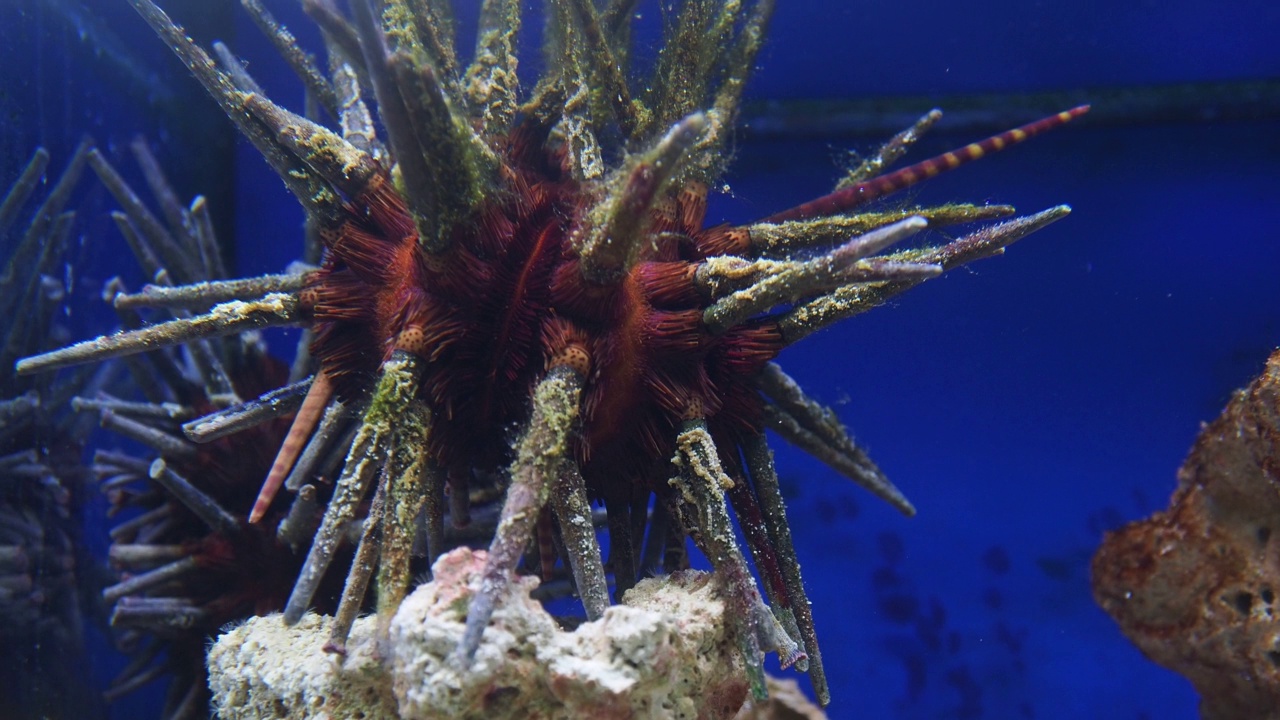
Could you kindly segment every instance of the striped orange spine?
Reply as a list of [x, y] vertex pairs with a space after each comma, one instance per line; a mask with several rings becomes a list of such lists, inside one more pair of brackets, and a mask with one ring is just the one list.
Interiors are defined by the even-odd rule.
[[333, 393], [333, 388], [329, 377], [323, 368], [318, 371], [279, 451], [249, 515], [249, 523], [256, 523], [266, 512], [318, 423]]
[[992, 153], [999, 151], [1064, 124], [1087, 112], [1091, 106], [1081, 105], [915, 164], [891, 173], [862, 182], [770, 216], [760, 221], [771, 223], [810, 219], [848, 211], [904, 189]]

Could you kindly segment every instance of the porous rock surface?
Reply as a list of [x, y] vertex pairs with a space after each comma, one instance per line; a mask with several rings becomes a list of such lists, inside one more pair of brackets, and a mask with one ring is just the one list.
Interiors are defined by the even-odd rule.
[[1237, 392], [1219, 418], [1205, 426], [1178, 475], [1178, 486], [1166, 510], [1107, 535], [1092, 563], [1094, 597], [1148, 658], [1187, 677], [1201, 695], [1201, 716], [1207, 720], [1246, 718], [1253, 720], [1280, 719], [1280, 539], [1280, 353], [1272, 354], [1263, 372], [1247, 389]]
[[374, 656], [375, 617], [357, 619], [350, 637], [345, 659], [323, 651], [333, 619], [309, 614], [293, 627], [285, 626], [279, 614], [251, 619], [221, 636], [209, 651], [207, 661], [213, 708], [220, 720], [256, 720], [269, 718], [281, 720], [395, 720], [398, 716], [388, 676]]
[[392, 621], [384, 657], [374, 658], [375, 619], [363, 617], [353, 628], [346, 660], [322, 652], [330, 620], [309, 615], [295, 628], [284, 628], [279, 615], [255, 618], [219, 638], [208, 658], [215, 710], [223, 718], [466, 718], [551, 720], [577, 718], [733, 718], [747, 698], [747, 684], [736, 644], [728, 636], [712, 575], [690, 571], [641, 582], [600, 619], [566, 633], [529, 594], [538, 580], [521, 577], [501, 599], [470, 669], [460, 673], [449, 658], [462, 635], [467, 610], [487, 554], [462, 547], [439, 558], [434, 568], [434, 581], [418, 588], [407, 598]]
[[663, 580], [642, 582], [626, 595], [626, 604], [610, 608], [601, 619], [565, 633], [529, 594], [538, 581], [523, 577], [500, 602], [470, 669], [459, 673], [447, 659], [461, 637], [472, 589], [483, 568], [484, 553], [461, 549], [441, 558], [435, 566], [436, 582], [420, 587], [405, 601], [391, 625], [389, 662], [403, 718], [433, 717], [549, 720], [563, 718], [730, 718], [742, 705], [748, 686], [734, 646], [724, 637], [723, 605], [715, 595], [712, 577], [703, 573], [678, 573]]

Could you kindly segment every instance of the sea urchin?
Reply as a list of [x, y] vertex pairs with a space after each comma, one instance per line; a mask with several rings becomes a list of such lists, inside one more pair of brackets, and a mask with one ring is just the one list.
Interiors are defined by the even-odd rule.
[[[631, 1], [553, 0], [547, 4], [547, 70], [521, 104], [515, 47], [522, 5], [518, 0], [485, 0], [474, 57], [464, 68], [454, 49], [448, 4], [437, 0], [353, 0], [350, 20], [328, 0], [303, 0], [327, 38], [331, 77], [321, 72], [255, 0], [244, 0], [341, 131], [286, 111], [263, 96], [244, 68], [224, 52], [217, 64], [149, 0], [129, 0], [198, 78], [297, 196], [325, 250], [323, 262], [296, 291], [267, 293], [251, 280], [207, 285], [190, 292], [229, 300], [203, 315], [102, 338], [19, 362], [22, 373], [269, 325], [305, 325], [314, 335], [315, 376], [249, 520], [260, 521], [308, 445], [332, 443], [323, 419], [334, 407], [364, 408], [347, 459], [284, 615], [291, 624], [303, 616], [348, 526], [376, 486], [331, 643], [339, 651], [377, 565], [379, 612], [385, 619], [407, 592], [410, 550], [424, 506], [428, 555], [440, 552], [446, 509], [454, 525], [466, 524], [468, 489], [477, 479], [502, 477], [507, 497], [455, 662], [465, 667], [477, 648], [498, 593], [535, 537], [545, 569], [564, 556], [590, 619], [609, 605], [605, 569], [590, 521], [590, 500], [602, 500], [608, 514], [611, 570], [619, 592], [633, 585], [642, 562], [692, 537], [720, 576], [757, 694], [763, 692], [760, 658], [769, 649], [809, 670], [821, 702], [827, 697], [818, 648], [763, 429], [770, 427], [908, 513], [914, 510], [833, 419], [770, 361], [788, 344], [960, 264], [987, 256], [1068, 213], [1066, 206], [988, 226], [943, 246], [881, 252], [928, 226], [1000, 218], [1012, 208], [953, 205], [918, 210], [851, 213], [857, 207], [1068, 121], [1086, 110], [1077, 108], [889, 174], [878, 174], [938, 117], [934, 112], [894, 139], [831, 194], [747, 226], [704, 226], [707, 189], [720, 175], [742, 92], [773, 10], [773, 1], [687, 0], [667, 20], [663, 47], [641, 92], [632, 86]], [[726, 494], [742, 526], [772, 610], [762, 601], [728, 525]], [[375, 101], [383, 140], [366, 108]]]

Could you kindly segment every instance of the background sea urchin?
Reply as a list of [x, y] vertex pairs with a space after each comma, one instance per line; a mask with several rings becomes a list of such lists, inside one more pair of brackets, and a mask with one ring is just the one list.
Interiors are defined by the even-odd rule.
[[51, 154], [39, 147], [0, 204], [0, 244], [9, 255], [0, 272], [0, 316], [11, 319], [0, 327], [0, 642], [6, 657], [0, 665], [0, 693], [5, 699], [5, 712], [19, 718], [50, 714], [91, 718], [100, 716], [102, 704], [89, 688], [76, 680], [85, 657], [84, 618], [93, 616], [102, 576], [99, 565], [89, 555], [82, 537], [86, 474], [79, 460], [90, 428], [66, 407], [74, 393], [110, 384], [109, 369], [59, 376], [19, 377], [13, 371], [10, 359], [62, 343], [68, 334], [57, 312], [68, 289], [58, 270], [66, 257], [74, 254], [72, 237], [77, 226], [73, 195], [81, 177], [90, 143], [83, 140], [60, 175], [49, 177], [47, 191], [37, 192], [46, 179]]

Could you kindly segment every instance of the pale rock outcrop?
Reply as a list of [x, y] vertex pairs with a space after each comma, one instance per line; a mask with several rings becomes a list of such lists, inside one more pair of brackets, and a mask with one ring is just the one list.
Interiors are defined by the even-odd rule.
[[323, 652], [332, 620], [312, 615], [288, 629], [277, 615], [252, 619], [221, 636], [207, 656], [216, 712], [225, 719], [278, 718], [515, 718], [537, 720], [580, 718], [733, 718], [746, 701], [747, 683], [738, 648], [729, 635], [714, 575], [690, 571], [643, 581], [627, 593], [624, 604], [610, 608], [601, 619], [565, 632], [529, 593], [538, 584], [535, 578], [521, 578], [502, 596], [471, 667], [461, 672], [450, 656], [463, 632], [466, 612], [484, 565], [485, 552], [461, 548], [438, 559], [433, 581], [414, 590], [392, 620], [385, 645], [377, 647], [375, 618], [362, 618], [353, 626], [345, 658]]

